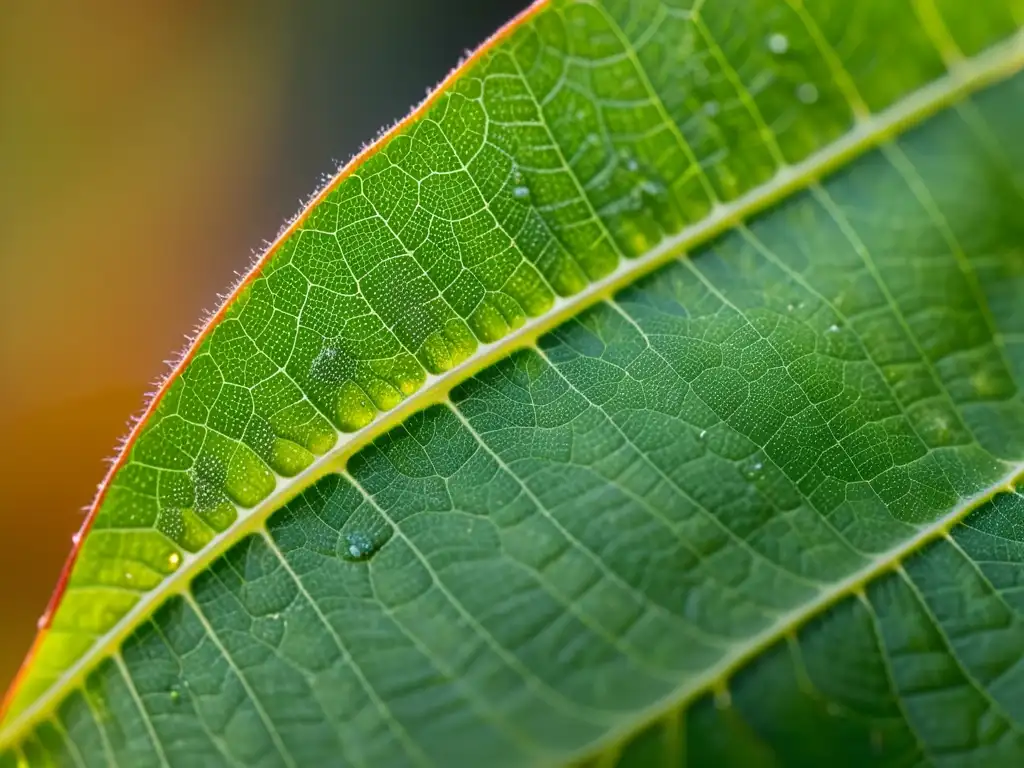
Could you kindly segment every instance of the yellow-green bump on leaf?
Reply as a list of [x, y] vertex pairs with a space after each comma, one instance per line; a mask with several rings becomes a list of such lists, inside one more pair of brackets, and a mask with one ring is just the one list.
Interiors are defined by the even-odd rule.
[[1023, 0], [554, 0], [538, 3], [481, 49], [408, 119], [342, 171], [268, 253], [199, 338], [134, 433], [97, 503], [90, 525], [0, 723], [0, 766], [711, 766], [1024, 766], [1024, 31]]

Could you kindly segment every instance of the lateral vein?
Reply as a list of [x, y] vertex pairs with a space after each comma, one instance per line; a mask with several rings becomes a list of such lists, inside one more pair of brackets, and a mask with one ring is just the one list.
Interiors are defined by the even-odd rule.
[[[947, 74], [874, 115], [858, 120], [845, 135], [797, 163], [782, 168], [772, 179], [725, 204], [717, 204], [705, 218], [664, 239], [641, 257], [621, 260], [615, 270], [569, 298], [557, 297], [550, 312], [532, 319], [499, 341], [482, 345], [474, 355], [442, 375], [429, 375], [421, 389], [362, 429], [352, 433], [341, 433], [337, 445], [296, 478], [277, 477], [275, 491], [252, 509], [240, 509], [238, 519], [197, 554], [185, 554], [178, 569], [147, 594], [30, 705], [20, 712], [0, 732], [0, 750], [14, 743], [21, 733], [40, 721], [66, 690], [79, 686], [102, 658], [109, 656], [158, 605], [171, 596], [186, 593], [193, 577], [198, 575], [244, 536], [259, 532], [270, 515], [322, 477], [343, 470], [350, 457], [414, 413], [446, 401], [451, 389], [495, 362], [535, 343], [537, 339], [558, 325], [697, 246], [794, 193], [957, 101], [1024, 68], [1024, 29], [976, 56], [956, 62]], [[816, 601], [794, 612], [806, 616], [832, 603], [889, 566], [888, 554], [897, 560], [963, 518], [970, 510], [1005, 487], [1001, 485], [969, 500], [886, 555], [836, 585]], [[748, 659], [750, 652], [729, 657], [704, 676], [711, 682]], [[1006, 478], [1007, 483], [1019, 477], [1024, 465], [1016, 465]], [[757, 637], [763, 638], [787, 621], [786, 617]], [[648, 711], [664, 712], [664, 700]]]

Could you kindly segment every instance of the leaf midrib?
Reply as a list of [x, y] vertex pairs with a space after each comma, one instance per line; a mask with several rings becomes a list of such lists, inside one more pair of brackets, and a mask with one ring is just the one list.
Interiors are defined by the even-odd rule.
[[[675, 258], [789, 196], [963, 98], [1024, 68], [1024, 29], [973, 57], [955, 62], [946, 74], [877, 113], [855, 121], [853, 128], [832, 143], [792, 165], [783, 166], [773, 178], [728, 203], [717, 203], [706, 217], [664, 240], [642, 256], [620, 261], [615, 270], [571, 297], [556, 297], [552, 309], [492, 344], [482, 344], [474, 355], [441, 375], [428, 375], [422, 388], [356, 433], [340, 433], [337, 445], [295, 478], [276, 477], [275, 491], [252, 509], [239, 509], [238, 519], [197, 554], [184, 553], [179, 568], [154, 589], [141, 596], [138, 603], [30, 705], [15, 716], [0, 732], [0, 749], [14, 742], [21, 733], [36, 723], [65, 692], [79, 686], [101, 658], [110, 657], [133, 630], [165, 600], [185, 592], [192, 580], [246, 535], [259, 532], [270, 515], [325, 476], [343, 470], [349, 458], [413, 414], [446, 401], [452, 388], [516, 351], [531, 346], [545, 333]], [[948, 514], [821, 594], [814, 603], [796, 608], [704, 675], [703, 691], [782, 636], [943, 533], [980, 504], [1022, 477], [1023, 464], [1014, 466], [998, 484], [959, 505]], [[692, 684], [682, 691], [676, 691], [639, 714], [629, 728], [611, 732], [600, 744], [614, 743], [635, 730], [637, 723], [657, 719], [656, 715], [695, 697]], [[335, 178], [343, 178], [350, 170], [347, 165]], [[593, 754], [593, 745], [583, 754]]]

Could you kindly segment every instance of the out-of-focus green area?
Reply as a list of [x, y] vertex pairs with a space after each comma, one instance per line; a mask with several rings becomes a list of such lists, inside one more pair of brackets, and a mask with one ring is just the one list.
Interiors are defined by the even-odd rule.
[[288, 4], [266, 0], [223, 2], [53, 0], [5, 7], [0, 25], [0, 436], [0, 690], [5, 688], [26, 650], [81, 519], [130, 414], [138, 413], [151, 383], [167, 369], [163, 361], [184, 345], [184, 337], [262, 246], [322, 180], [382, 127], [399, 118], [470, 49], [524, 5], [526, 0], [466, 4], [453, 0], [324, 0]]

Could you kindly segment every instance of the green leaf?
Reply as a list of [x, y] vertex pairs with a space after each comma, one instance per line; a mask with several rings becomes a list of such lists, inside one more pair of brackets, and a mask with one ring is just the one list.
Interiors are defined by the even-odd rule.
[[537, 5], [483, 48], [408, 119], [346, 168], [277, 242], [201, 335], [140, 423], [103, 490], [0, 727], [0, 765], [458, 765], [1024, 765], [1024, 191], [1024, 0], [568, 0]]

